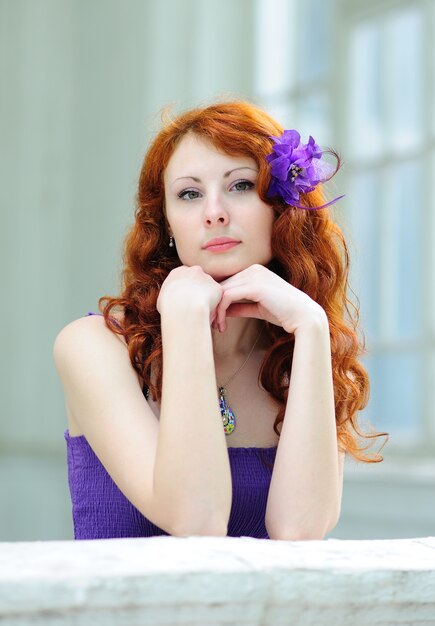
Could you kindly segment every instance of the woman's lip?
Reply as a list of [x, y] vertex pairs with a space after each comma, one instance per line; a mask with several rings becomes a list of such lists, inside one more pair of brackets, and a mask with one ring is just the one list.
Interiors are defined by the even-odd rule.
[[229, 249], [232, 248], [240, 243], [241, 242], [232, 241], [234, 242], [228, 242], [221, 244], [212, 245], [205, 248], [206, 251], [217, 252], [224, 251]]

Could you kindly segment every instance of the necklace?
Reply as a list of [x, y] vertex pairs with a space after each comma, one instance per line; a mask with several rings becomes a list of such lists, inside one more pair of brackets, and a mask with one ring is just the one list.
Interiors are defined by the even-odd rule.
[[226, 400], [226, 386], [236, 375], [242, 368], [244, 366], [251, 355], [264, 329], [265, 325], [263, 325], [248, 355], [242, 364], [230, 378], [226, 382], [223, 386], [218, 386], [219, 394], [219, 404], [222, 417], [225, 435], [230, 435], [234, 430], [236, 426], [236, 418], [234, 413]]

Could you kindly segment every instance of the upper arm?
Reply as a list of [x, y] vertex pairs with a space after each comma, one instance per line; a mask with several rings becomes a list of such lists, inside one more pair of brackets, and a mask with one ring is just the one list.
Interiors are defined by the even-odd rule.
[[153, 477], [158, 435], [158, 420], [147, 403], [142, 391], [138, 375], [131, 364], [125, 339], [108, 330], [103, 317], [93, 316], [75, 320], [62, 329], [56, 338], [53, 349], [53, 356], [62, 384], [68, 408], [96, 455], [119, 488], [138, 510], [155, 524], [168, 532], [168, 520], [164, 519], [153, 497]]

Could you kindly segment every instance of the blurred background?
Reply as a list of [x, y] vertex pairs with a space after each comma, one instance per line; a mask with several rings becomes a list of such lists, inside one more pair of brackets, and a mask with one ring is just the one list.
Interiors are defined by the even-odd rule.
[[342, 517], [330, 537], [359, 539], [435, 536], [435, 258], [433, 246], [435, 231], [435, 0], [421, 0], [109, 0], [0, 0], [1, 281], [3, 285], [0, 438], [0, 541], [72, 539], [73, 533], [64, 436], [67, 424], [62, 390], [51, 355], [56, 334], [70, 321], [97, 309], [99, 296], [119, 293], [122, 241], [133, 220], [135, 191], [142, 160], [151, 137], [159, 128], [161, 107], [171, 104], [176, 112], [227, 97], [246, 98], [266, 108], [285, 128], [297, 128], [306, 142], [311, 133], [320, 145], [334, 147], [343, 157], [343, 167], [329, 188], [330, 196], [346, 193], [346, 197], [330, 209], [344, 231], [351, 252], [351, 286], [359, 300], [367, 351], [363, 361], [371, 376], [371, 399], [361, 418], [390, 433], [382, 464], [346, 462]]

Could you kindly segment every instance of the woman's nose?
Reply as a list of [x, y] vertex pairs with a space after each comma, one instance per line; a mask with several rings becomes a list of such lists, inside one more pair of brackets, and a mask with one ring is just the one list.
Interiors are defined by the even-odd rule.
[[228, 212], [225, 206], [221, 196], [216, 195], [208, 198], [205, 207], [204, 215], [205, 221], [209, 224], [219, 223], [224, 224], [229, 221], [229, 217]]

